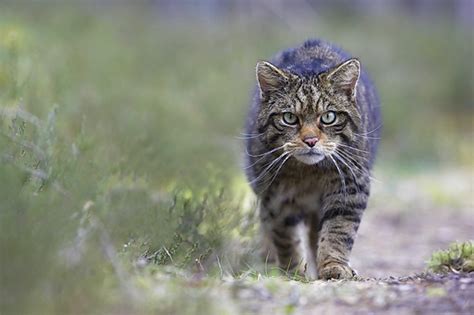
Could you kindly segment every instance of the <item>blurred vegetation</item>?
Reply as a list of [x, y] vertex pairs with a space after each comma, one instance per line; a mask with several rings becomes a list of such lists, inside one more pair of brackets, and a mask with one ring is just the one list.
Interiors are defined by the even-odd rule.
[[[247, 269], [256, 255], [254, 216], [246, 185], [240, 170], [241, 145], [239, 137], [254, 82], [255, 60], [268, 58], [280, 49], [295, 45], [310, 37], [322, 37], [340, 44], [360, 58], [372, 74], [380, 92], [385, 123], [378, 168], [402, 171], [422, 168], [455, 167], [472, 167], [472, 117], [473, 83], [471, 61], [473, 56], [472, 33], [441, 19], [427, 25], [401, 16], [370, 18], [331, 14], [317, 19], [299, 19], [290, 27], [277, 19], [231, 16], [211, 24], [192, 18], [171, 20], [139, 7], [110, 7], [96, 11], [70, 5], [49, 7], [30, 4], [25, 6], [1, 5], [0, 10], [0, 258], [0, 313], [55, 313], [100, 314], [134, 308], [122, 298], [133, 296], [148, 310], [137, 295], [137, 287], [147, 286], [146, 275], [164, 276], [153, 269], [172, 266], [170, 274], [182, 272], [237, 275]], [[148, 311], [177, 312], [171, 307], [182, 307], [181, 313], [195, 313], [207, 305], [206, 297], [193, 295], [190, 303], [176, 306], [170, 298], [157, 299]]]
[[474, 243], [471, 241], [460, 243], [455, 243], [451, 244], [447, 250], [441, 250], [434, 253], [428, 263], [428, 268], [432, 271], [438, 273], [448, 273], [453, 272], [457, 273], [462, 272], [474, 272]]

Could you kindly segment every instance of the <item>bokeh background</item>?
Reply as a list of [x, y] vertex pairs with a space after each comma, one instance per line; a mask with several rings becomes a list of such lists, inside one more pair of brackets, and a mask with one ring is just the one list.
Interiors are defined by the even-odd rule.
[[[473, 142], [473, 75], [474, 41], [473, 2], [469, 0], [337, 1], [308, 0], [286, 1], [173, 1], [169, 0], [131, 1], [0, 1], [0, 6], [0, 312], [45, 314], [126, 313], [137, 301], [153, 310], [174, 313], [177, 300], [187, 300], [178, 307], [199, 313], [201, 296], [181, 296], [170, 283], [165, 300], [144, 301], [136, 296], [136, 287], [149, 288], [149, 278], [178, 279], [181, 273], [204, 273], [217, 279], [226, 273], [234, 276], [260, 269], [254, 210], [255, 201], [248, 188], [241, 168], [243, 154], [241, 134], [247, 106], [255, 84], [255, 61], [269, 58], [279, 51], [299, 44], [310, 37], [333, 41], [360, 59], [378, 88], [383, 112], [383, 134], [375, 173], [374, 196], [358, 242], [353, 259], [366, 274], [409, 273], [414, 268], [421, 268], [430, 251], [457, 238], [472, 238], [473, 182], [474, 159]], [[413, 251], [393, 253], [391, 246], [396, 243]], [[396, 257], [414, 257], [412, 263], [396, 262]], [[374, 263], [363, 262], [370, 255]]]

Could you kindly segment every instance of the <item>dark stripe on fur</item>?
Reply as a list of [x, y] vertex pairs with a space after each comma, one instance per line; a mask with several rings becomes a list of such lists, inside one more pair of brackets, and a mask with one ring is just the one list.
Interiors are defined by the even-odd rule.
[[320, 220], [318, 230], [321, 230], [323, 225], [325, 222], [333, 219], [339, 216], [343, 216], [346, 221], [350, 221], [356, 223], [360, 223], [361, 217], [355, 210], [349, 210], [347, 209], [343, 210], [340, 208], [335, 208], [328, 210]]
[[284, 221], [284, 225], [289, 227], [298, 225], [304, 219], [304, 215], [302, 214], [293, 214], [295, 215], [290, 215], [285, 218]]

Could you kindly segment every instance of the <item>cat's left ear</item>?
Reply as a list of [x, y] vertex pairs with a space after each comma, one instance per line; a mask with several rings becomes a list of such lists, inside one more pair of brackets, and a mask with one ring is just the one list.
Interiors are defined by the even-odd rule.
[[268, 62], [264, 61], [258, 61], [256, 68], [256, 75], [259, 88], [262, 96], [269, 93], [281, 90], [287, 83], [290, 77], [288, 73], [274, 65]]
[[358, 59], [353, 58], [346, 61], [337, 66], [328, 73], [326, 78], [331, 86], [337, 91], [341, 92], [348, 96], [351, 100], [355, 100], [356, 96], [356, 89], [357, 85], [360, 75], [360, 63]]

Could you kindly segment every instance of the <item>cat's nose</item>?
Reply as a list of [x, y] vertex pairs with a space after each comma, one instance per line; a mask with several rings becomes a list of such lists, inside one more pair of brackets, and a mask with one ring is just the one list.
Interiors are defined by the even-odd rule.
[[311, 146], [311, 148], [315, 146], [315, 145], [319, 140], [319, 138], [315, 137], [307, 137], [303, 140], [310, 148]]

